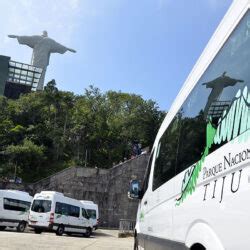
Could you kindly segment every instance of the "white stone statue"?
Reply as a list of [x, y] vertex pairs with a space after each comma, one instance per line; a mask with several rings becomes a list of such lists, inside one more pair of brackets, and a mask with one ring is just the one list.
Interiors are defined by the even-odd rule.
[[58, 53], [63, 54], [67, 51], [73, 52], [75, 53], [76, 51], [72, 49], [66, 47], [58, 43], [52, 39], [48, 37], [48, 35], [47, 31], [43, 31], [43, 33], [41, 36], [37, 35], [31, 36], [26, 36], [8, 35], [8, 37], [13, 38], [17, 38], [19, 44], [23, 44], [28, 46], [33, 49], [32, 59], [31, 60], [31, 64], [36, 67], [42, 68], [43, 70], [40, 80], [38, 84], [37, 90], [42, 90], [43, 88], [46, 70], [48, 65], [49, 65], [50, 54], [53, 53]]

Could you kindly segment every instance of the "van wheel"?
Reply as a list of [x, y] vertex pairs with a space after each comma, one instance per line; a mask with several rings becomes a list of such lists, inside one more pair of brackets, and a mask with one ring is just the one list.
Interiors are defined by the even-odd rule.
[[63, 225], [59, 225], [57, 231], [56, 230], [56, 235], [61, 236], [63, 235], [64, 231], [64, 226]]
[[41, 234], [42, 232], [42, 230], [37, 228], [34, 229], [36, 235], [37, 234]]
[[86, 228], [86, 231], [84, 235], [87, 239], [88, 238], [90, 237], [92, 232], [91, 228]]
[[6, 226], [0, 226], [0, 231], [2, 231], [6, 229]]
[[17, 228], [17, 232], [24, 232], [24, 231], [26, 227], [26, 223], [23, 221], [22, 221], [18, 224]]
[[191, 248], [191, 250], [206, 250], [206, 248], [202, 245], [198, 243], [194, 244]]

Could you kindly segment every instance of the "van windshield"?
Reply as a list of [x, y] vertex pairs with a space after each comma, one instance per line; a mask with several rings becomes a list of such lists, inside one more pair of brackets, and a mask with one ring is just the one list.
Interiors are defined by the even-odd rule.
[[32, 204], [31, 211], [37, 212], [39, 213], [43, 213], [50, 212], [51, 210], [51, 201], [49, 200], [34, 200]]

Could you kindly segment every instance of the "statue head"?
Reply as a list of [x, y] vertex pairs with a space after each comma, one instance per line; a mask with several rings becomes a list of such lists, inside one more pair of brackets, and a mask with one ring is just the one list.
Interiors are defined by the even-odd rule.
[[43, 36], [44, 37], [48, 37], [48, 35], [47, 31], [43, 31], [42, 37]]

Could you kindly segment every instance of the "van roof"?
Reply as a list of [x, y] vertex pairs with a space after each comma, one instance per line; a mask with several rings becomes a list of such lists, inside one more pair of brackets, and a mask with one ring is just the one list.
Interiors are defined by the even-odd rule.
[[23, 199], [28, 200], [32, 200], [33, 198], [34, 197], [30, 196], [28, 192], [16, 190], [6, 190], [0, 189], [0, 196], [8, 196], [10, 198], [16, 198], [14, 197], [18, 196]]
[[94, 202], [89, 200], [80, 200], [81, 203], [92, 204], [94, 204]]
[[13, 193], [18, 194], [29, 195], [29, 193], [24, 191], [16, 190], [10, 190], [0, 189], [0, 192], [6, 193], [4, 192], [9, 193]]
[[84, 207], [86, 209], [93, 209], [98, 210], [98, 205], [93, 202], [89, 202], [81, 201], [80, 202]]
[[59, 192], [53, 191], [41, 191], [40, 193], [36, 193], [34, 197], [34, 199], [47, 199], [52, 200], [50, 199], [55, 199], [59, 202], [63, 202], [72, 204], [80, 207], [91, 206], [95, 206], [95, 204], [91, 203], [83, 203], [80, 201], [76, 199], [70, 197], [64, 196], [64, 194]]
[[53, 191], [41, 191], [40, 194], [42, 194], [49, 195], [49, 194], [53, 195], [57, 195], [64, 196], [64, 194], [59, 192]]

